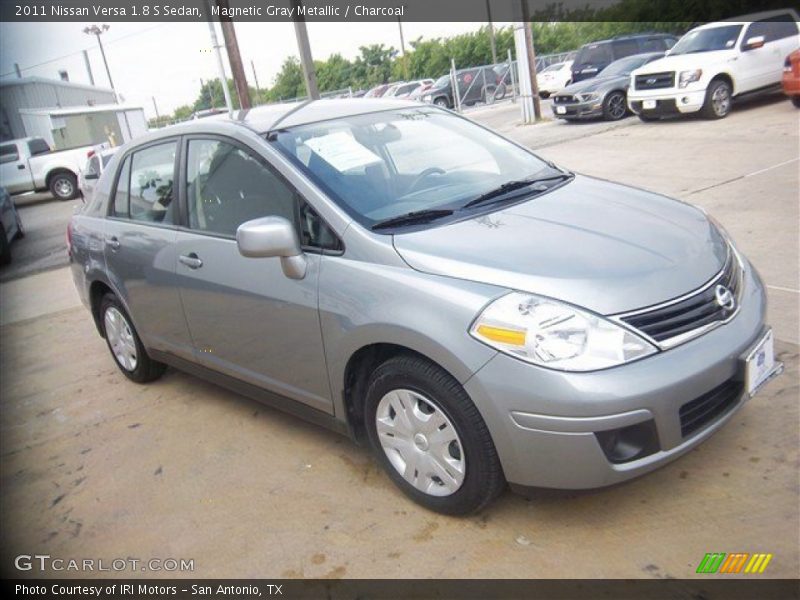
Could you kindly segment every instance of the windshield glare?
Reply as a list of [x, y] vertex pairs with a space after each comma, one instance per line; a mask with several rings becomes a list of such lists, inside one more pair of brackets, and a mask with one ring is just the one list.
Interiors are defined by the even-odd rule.
[[734, 47], [742, 29], [742, 25], [739, 24], [692, 31], [689, 32], [680, 39], [671, 50], [670, 54], [674, 55], [722, 50], [729, 49]]
[[296, 127], [278, 132], [273, 139], [278, 148], [345, 210], [365, 227], [370, 227], [377, 222], [420, 210], [461, 208], [470, 200], [509, 181], [531, 178], [551, 169], [546, 163], [525, 150], [462, 118], [432, 107], [422, 107], [358, 115]]

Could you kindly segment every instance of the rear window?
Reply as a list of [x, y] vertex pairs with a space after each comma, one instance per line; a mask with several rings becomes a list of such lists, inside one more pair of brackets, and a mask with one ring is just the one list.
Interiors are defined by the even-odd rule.
[[44, 139], [39, 138], [35, 138], [28, 142], [28, 146], [31, 156], [35, 156], [48, 153], [50, 152], [50, 147]]

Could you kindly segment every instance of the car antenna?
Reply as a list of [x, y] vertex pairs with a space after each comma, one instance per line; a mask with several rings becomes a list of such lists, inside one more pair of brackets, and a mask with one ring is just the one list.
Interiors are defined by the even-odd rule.
[[282, 115], [274, 122], [270, 126], [267, 131], [267, 138], [274, 134], [274, 131], [278, 125], [291, 115], [296, 113], [315, 101], [313, 98], [301, 103], [292, 109]]

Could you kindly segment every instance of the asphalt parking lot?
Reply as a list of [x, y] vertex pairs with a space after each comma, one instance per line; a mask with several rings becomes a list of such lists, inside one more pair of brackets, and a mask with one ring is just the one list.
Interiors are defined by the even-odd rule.
[[[174, 370], [147, 387], [133, 384], [120, 375], [86, 311], [78, 303], [68, 271], [61, 267], [0, 284], [0, 529], [4, 532], [0, 560], [5, 575], [17, 554], [45, 553], [57, 557], [194, 559], [193, 577], [547, 578], [690, 578], [706, 552], [767, 552], [775, 555], [763, 577], [797, 578], [800, 568], [798, 547], [800, 443], [798, 227], [798, 114], [788, 101], [767, 100], [739, 107], [724, 121], [686, 120], [643, 124], [634, 118], [612, 125], [550, 123], [526, 127], [514, 125], [513, 105], [483, 107], [470, 114], [567, 168], [670, 195], [703, 206], [726, 226], [767, 283], [778, 357], [788, 367], [711, 439], [672, 464], [624, 485], [588, 492], [537, 491], [530, 499], [507, 493], [481, 514], [463, 519], [440, 516], [414, 505], [397, 490], [366, 452], [345, 439]], [[170, 576], [176, 573], [148, 572], [149, 576]]]

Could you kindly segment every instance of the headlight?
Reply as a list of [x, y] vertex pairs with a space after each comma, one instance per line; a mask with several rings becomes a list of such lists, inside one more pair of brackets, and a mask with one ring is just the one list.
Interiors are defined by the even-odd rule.
[[680, 72], [679, 77], [679, 88], [683, 88], [687, 87], [690, 83], [694, 82], [699, 81], [702, 75], [702, 69], [695, 69], [697, 70], [684, 71]]
[[477, 339], [502, 352], [540, 366], [567, 371], [588, 371], [602, 369], [626, 363], [656, 353], [656, 348], [632, 332], [608, 320], [583, 310], [557, 301], [514, 291], [496, 300], [483, 310], [470, 329], [470, 334]]
[[580, 101], [585, 102], [594, 101], [599, 98], [599, 94], [596, 92], [588, 92], [586, 93], [576, 94]]
[[428, 94], [429, 95], [423, 95], [422, 97], [422, 101], [425, 102], [430, 103], [432, 100], [432, 95]]

